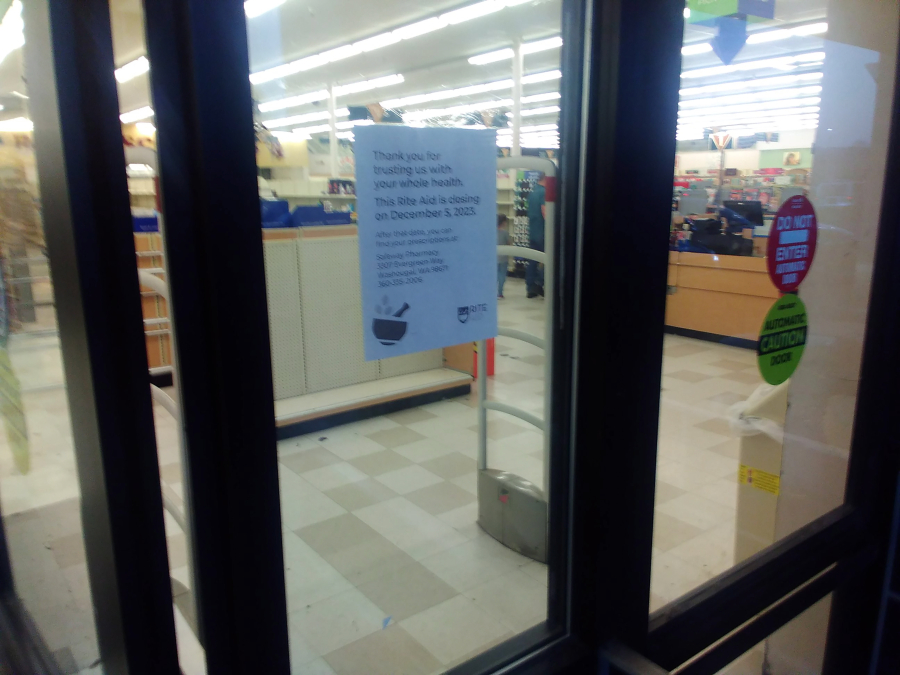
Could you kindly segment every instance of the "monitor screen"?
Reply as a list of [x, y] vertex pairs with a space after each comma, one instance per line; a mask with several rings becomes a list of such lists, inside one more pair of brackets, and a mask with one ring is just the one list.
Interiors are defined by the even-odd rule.
[[723, 204], [724, 207], [733, 211], [743, 217], [755, 226], [761, 226], [764, 224], [763, 219], [763, 213], [761, 201], [724, 201]]

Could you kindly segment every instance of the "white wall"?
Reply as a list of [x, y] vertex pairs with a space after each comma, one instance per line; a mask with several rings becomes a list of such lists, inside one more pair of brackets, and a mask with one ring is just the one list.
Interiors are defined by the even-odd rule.
[[[725, 151], [725, 167], [743, 170], [755, 170], [759, 168], [759, 150], [781, 149], [812, 148], [816, 135], [816, 130], [810, 129], [780, 132], [778, 142], [760, 142], [752, 149], [737, 149]], [[683, 173], [688, 170], [698, 170], [701, 175], [706, 175], [708, 170], [719, 170], [720, 155], [719, 151], [688, 151], [678, 153], [678, 173]]]

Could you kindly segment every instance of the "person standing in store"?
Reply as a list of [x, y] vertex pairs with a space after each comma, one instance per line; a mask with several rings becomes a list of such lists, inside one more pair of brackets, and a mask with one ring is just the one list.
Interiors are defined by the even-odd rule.
[[[503, 300], [504, 296], [503, 292], [508, 270], [508, 255], [498, 255], [498, 298]], [[497, 245], [510, 245], [510, 237], [508, 229], [508, 217], [503, 214], [498, 214], [497, 237]]]
[[[530, 248], [543, 252], [544, 248], [545, 217], [546, 207], [546, 182], [545, 177], [542, 173], [540, 178], [534, 186], [527, 199], [527, 211], [529, 230]], [[531, 298], [544, 295], [544, 275], [543, 266], [539, 267], [539, 263], [529, 259], [526, 264], [526, 298]]]

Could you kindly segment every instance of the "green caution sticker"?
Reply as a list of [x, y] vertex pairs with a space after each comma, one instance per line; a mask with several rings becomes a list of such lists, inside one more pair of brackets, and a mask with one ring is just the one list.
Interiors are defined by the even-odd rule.
[[759, 366], [762, 377], [768, 384], [777, 385], [783, 383], [791, 376], [799, 364], [806, 343], [808, 325], [805, 305], [797, 295], [786, 294], [775, 302], [766, 316], [761, 330], [757, 349]]

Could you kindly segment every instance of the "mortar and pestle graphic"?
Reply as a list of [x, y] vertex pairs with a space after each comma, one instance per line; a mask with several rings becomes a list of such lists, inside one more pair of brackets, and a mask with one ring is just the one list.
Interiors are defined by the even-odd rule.
[[374, 318], [372, 328], [374, 336], [384, 345], [389, 346], [395, 344], [403, 338], [407, 329], [407, 322], [400, 319], [410, 307], [405, 301], [403, 306], [397, 311], [391, 315], [391, 308], [387, 306], [387, 296], [382, 301], [384, 308], [380, 305], [376, 306], [376, 311], [380, 314], [386, 314], [389, 318]]

